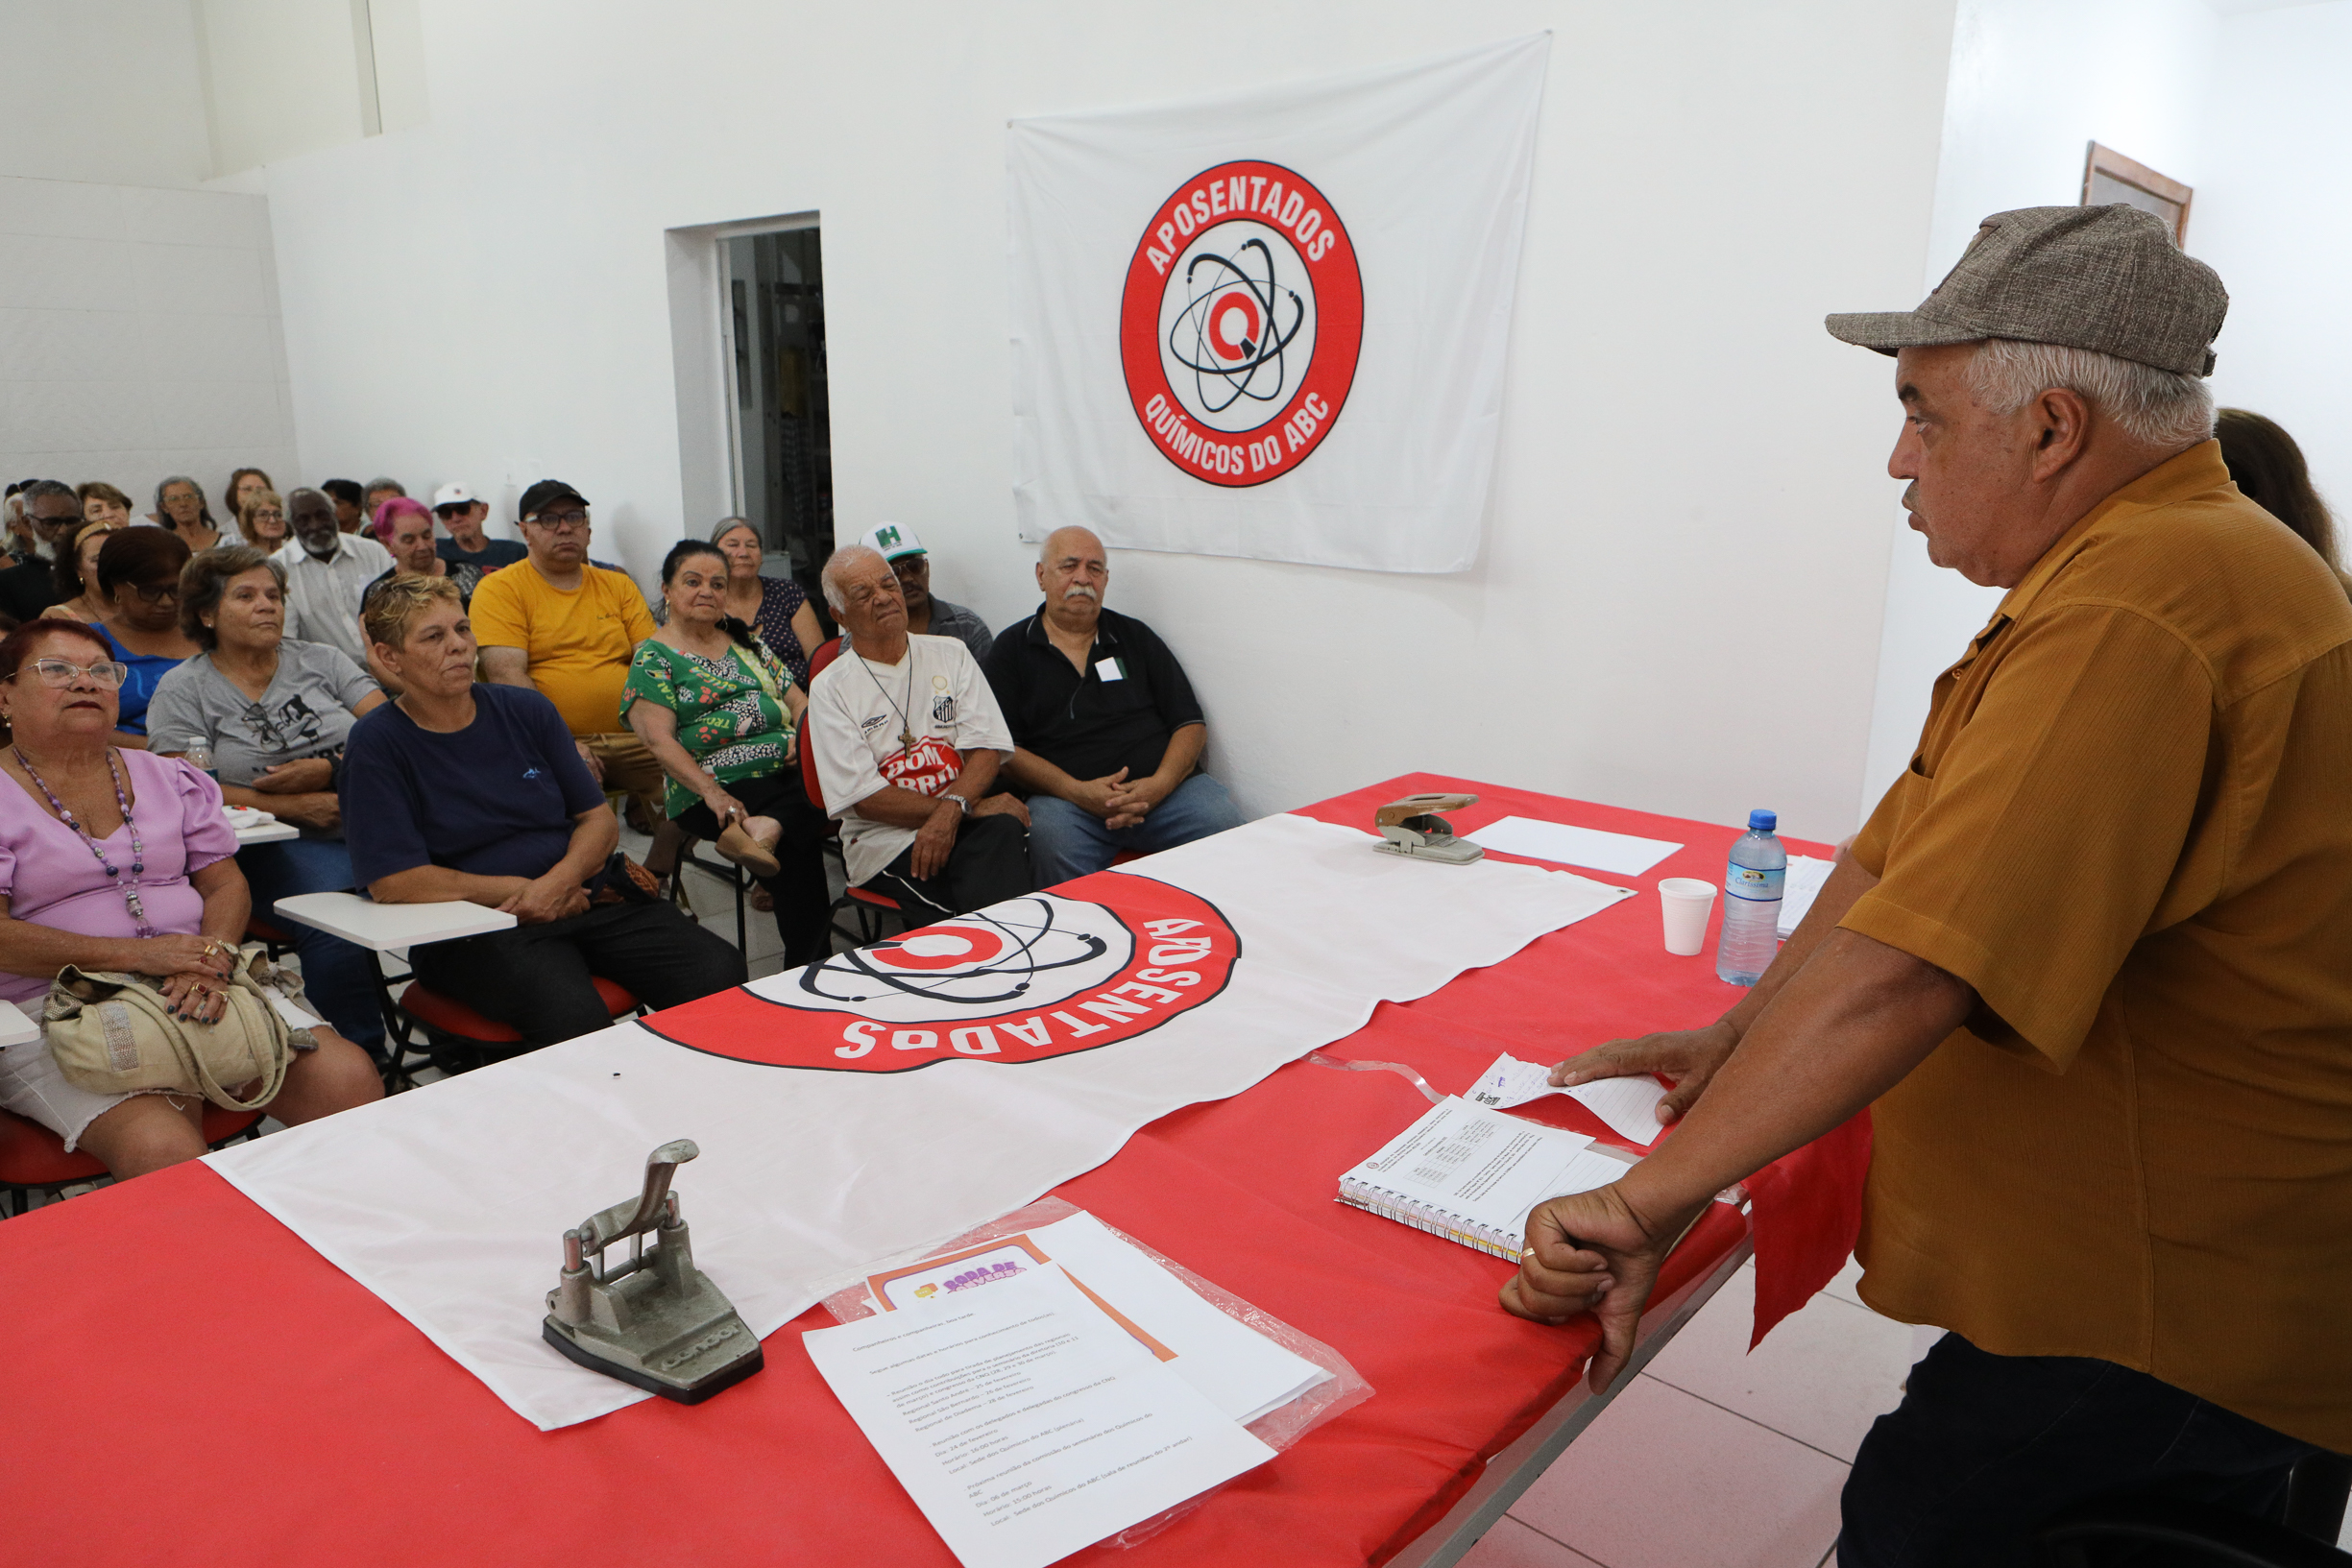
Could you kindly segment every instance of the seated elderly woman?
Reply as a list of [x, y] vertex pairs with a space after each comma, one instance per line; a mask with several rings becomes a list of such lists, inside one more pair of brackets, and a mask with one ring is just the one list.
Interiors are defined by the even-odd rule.
[[[37, 1018], [53, 978], [65, 965], [151, 976], [183, 1016], [212, 1023], [224, 1012], [222, 991], [251, 907], [216, 784], [184, 763], [109, 744], [124, 670], [96, 630], [76, 623], [44, 618], [0, 639], [0, 711], [14, 737], [0, 764], [0, 995]], [[0, 1106], [49, 1127], [71, 1148], [87, 1148], [118, 1178], [136, 1175], [203, 1154], [201, 1098], [166, 1093], [96, 1094], [66, 1080], [44, 1040], [0, 1049]], [[379, 1098], [383, 1087], [373, 1064], [357, 1047], [323, 1025], [312, 1028], [313, 1048], [297, 1050], [268, 1113], [291, 1125]]]
[[[349, 733], [356, 720], [383, 703], [385, 694], [343, 652], [327, 645], [284, 639], [284, 569], [256, 547], [233, 544], [194, 556], [182, 573], [179, 614], [182, 629], [203, 650], [164, 675], [147, 709], [151, 750], [181, 757], [201, 740], [228, 804], [268, 811], [300, 829], [301, 838], [246, 846], [237, 856], [260, 915], [275, 922], [278, 900], [299, 894], [352, 888], [356, 883], [343, 831], [335, 779]], [[278, 922], [289, 928], [313, 1005], [346, 1036], [373, 1053], [380, 1049], [383, 1032], [369, 951], [297, 922]]]
[[770, 893], [787, 966], [797, 967], [824, 957], [830, 906], [822, 852], [828, 818], [806, 799], [797, 760], [795, 729], [808, 698], [788, 668], [743, 621], [725, 613], [730, 563], [717, 546], [689, 540], [672, 547], [662, 567], [662, 586], [667, 613], [664, 626], [637, 648], [621, 701], [624, 717], [667, 773], [667, 814], [693, 836], [712, 840], [722, 855], [746, 866]]
[[237, 527], [243, 543], [273, 554], [284, 546], [291, 535], [283, 500], [276, 491], [265, 489], [249, 490], [236, 514]]
[[515, 914], [515, 929], [412, 948], [411, 965], [421, 983], [519, 1031], [529, 1049], [601, 1029], [611, 1022], [591, 977], [610, 978], [652, 1007], [668, 1007], [743, 981], [742, 955], [639, 883], [616, 850], [618, 826], [553, 704], [533, 689], [474, 683], [476, 642], [456, 588], [448, 577], [401, 577], [378, 590], [363, 619], [373, 652], [400, 688], [400, 695], [362, 718], [351, 731], [341, 781], [343, 819], [355, 874], [379, 903], [468, 901]]
[[96, 580], [96, 559], [109, 536], [128, 525], [105, 519], [85, 520], [78, 525], [54, 565], [60, 590], [68, 596], [41, 612], [44, 616], [94, 624], [105, 613], [106, 605]]
[[109, 536], [98, 553], [95, 574], [104, 613], [94, 626], [128, 671], [119, 689], [117, 745], [144, 748], [147, 744], [146, 709], [160, 679], [199, 648], [179, 628], [180, 576], [192, 552], [178, 535], [160, 530], [136, 527]]

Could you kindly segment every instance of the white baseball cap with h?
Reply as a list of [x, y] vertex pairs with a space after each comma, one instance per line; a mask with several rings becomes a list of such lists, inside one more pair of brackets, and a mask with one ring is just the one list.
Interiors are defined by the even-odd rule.
[[895, 561], [908, 556], [927, 553], [926, 547], [911, 528], [899, 523], [884, 522], [865, 532], [859, 542], [880, 553], [887, 561]]
[[445, 507], [473, 504], [477, 499], [472, 491], [463, 484], [452, 483], [440, 486], [434, 493], [430, 506], [435, 512]]

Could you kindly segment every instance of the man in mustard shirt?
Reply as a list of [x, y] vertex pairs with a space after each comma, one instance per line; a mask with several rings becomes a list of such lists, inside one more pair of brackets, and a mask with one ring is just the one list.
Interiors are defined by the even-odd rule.
[[591, 522], [586, 499], [563, 481], [545, 479], [526, 489], [518, 507], [528, 558], [483, 576], [471, 603], [472, 622], [490, 682], [536, 689], [554, 703], [593, 773], [607, 791], [624, 792], [643, 805], [647, 823], [661, 825], [663, 776], [658, 760], [619, 717], [619, 702], [636, 646], [656, 630], [641, 591], [625, 573], [593, 565], [588, 561]]
[[1889, 1317], [1949, 1329], [1859, 1449], [1843, 1499], [1842, 1568], [2028, 1562], [2043, 1522], [2118, 1491], [2277, 1518], [2294, 1467], [2324, 1473], [2352, 1442], [2352, 604], [2324, 561], [2232, 485], [2212, 434], [2208, 375], [2227, 295], [2154, 216], [2122, 206], [2032, 208], [1994, 215], [1937, 291], [1915, 311], [1829, 318], [1834, 336], [1894, 355], [1903, 423], [1889, 468], [1934, 563], [2009, 591], [1992, 620], [1937, 683], [1919, 748], [1764, 978], [1714, 1025], [1615, 1044], [1555, 1068], [1555, 1083], [1655, 1069], [1675, 1079], [1676, 1132], [1620, 1183], [1538, 1207], [1506, 1308], [1549, 1322], [1592, 1306], [1605, 1329], [1595, 1386], [1620, 1370], [1662, 1253], [1715, 1193], [1870, 1105], [1876, 1137], [1859, 1245], [1862, 1299]]

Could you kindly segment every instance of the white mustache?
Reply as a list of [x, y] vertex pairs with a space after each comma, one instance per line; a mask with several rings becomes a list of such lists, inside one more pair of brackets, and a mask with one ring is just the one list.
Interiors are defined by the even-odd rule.
[[1099, 591], [1088, 585], [1075, 584], [1065, 590], [1064, 598], [1068, 599], [1081, 596], [1099, 601]]

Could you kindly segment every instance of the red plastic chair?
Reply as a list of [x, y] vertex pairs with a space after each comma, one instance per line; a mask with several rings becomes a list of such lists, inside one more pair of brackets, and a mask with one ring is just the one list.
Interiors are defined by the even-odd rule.
[[[413, 1071], [406, 1059], [408, 1052], [421, 1050], [448, 1074], [481, 1066], [497, 1048], [521, 1046], [524, 1037], [511, 1026], [493, 1020], [467, 1005], [412, 980], [395, 1004], [401, 1025], [397, 1037], [387, 1036], [392, 1073], [408, 1078]], [[594, 977], [591, 979], [610, 1016], [617, 1019], [642, 1011], [642, 1004], [627, 989], [609, 979]], [[473, 1049], [461, 1056], [436, 1042], [435, 1036], [447, 1037]], [[427, 1030], [426, 1043], [420, 1047], [412, 1035], [411, 1025]]]
[[262, 942], [271, 960], [275, 962], [295, 948], [294, 936], [282, 928], [256, 915], [251, 915], [249, 919], [245, 935], [247, 940]]
[[[94, 1156], [80, 1149], [68, 1152], [59, 1135], [32, 1121], [0, 1110], [0, 1215], [20, 1214], [29, 1211], [28, 1194], [38, 1192], [50, 1198], [66, 1186], [107, 1178], [106, 1167]], [[208, 1147], [217, 1147], [252, 1134], [263, 1118], [261, 1111], [233, 1112], [206, 1104], [203, 1120], [203, 1136]]]

